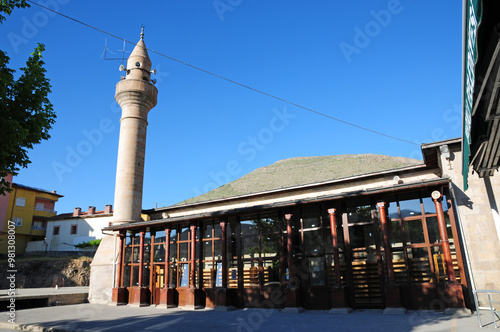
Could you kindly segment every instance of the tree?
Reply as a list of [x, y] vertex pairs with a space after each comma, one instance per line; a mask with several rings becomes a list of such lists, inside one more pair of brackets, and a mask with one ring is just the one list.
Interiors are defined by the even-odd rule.
[[[43, 44], [39, 44], [28, 59], [25, 67], [21, 68], [21, 76], [16, 80], [14, 76], [15, 71], [8, 67], [9, 58], [5, 52], [0, 49], [0, 187], [0, 194], [4, 195], [10, 190], [10, 184], [3, 178], [9, 174], [16, 175], [21, 167], [25, 168], [29, 164], [28, 151], [43, 140], [50, 138], [49, 131], [55, 122], [56, 115], [53, 111], [53, 107], [47, 96], [51, 91], [49, 81], [45, 75], [46, 71], [43, 66], [42, 53], [45, 49]], [[29, 7], [25, 0], [0, 1], [0, 25], [5, 19], [4, 14], [10, 15], [13, 9]]]

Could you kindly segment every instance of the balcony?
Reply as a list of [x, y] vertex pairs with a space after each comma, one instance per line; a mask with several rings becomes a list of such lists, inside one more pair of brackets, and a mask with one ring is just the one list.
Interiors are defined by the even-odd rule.
[[57, 211], [53, 210], [54, 209], [49, 209], [41, 207], [39, 207], [35, 206], [34, 210], [37, 211], [41, 211], [51, 213], [57, 214]]

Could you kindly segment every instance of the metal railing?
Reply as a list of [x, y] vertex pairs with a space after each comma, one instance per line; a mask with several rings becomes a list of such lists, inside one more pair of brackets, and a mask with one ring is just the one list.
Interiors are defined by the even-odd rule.
[[[492, 298], [492, 294], [498, 294], [500, 297], [500, 291], [498, 290], [475, 290], [474, 293], [474, 298], [476, 309], [479, 325], [481, 327], [483, 327], [480, 314], [479, 311], [482, 310], [489, 310], [491, 313], [493, 321], [495, 328], [498, 328], [497, 321], [498, 320], [500, 320], [499, 313], [500, 315], [500, 310], [497, 310], [494, 306], [494, 304], [500, 305], [500, 301], [493, 301]], [[478, 298], [478, 294], [487, 294], [489, 307], [480, 307], [479, 304]]]

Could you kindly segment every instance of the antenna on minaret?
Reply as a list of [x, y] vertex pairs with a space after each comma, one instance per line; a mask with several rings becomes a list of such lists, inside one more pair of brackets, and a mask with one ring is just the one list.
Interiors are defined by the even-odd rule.
[[102, 59], [104, 56], [104, 60], [115, 60], [119, 61], [122, 66], [125, 62], [125, 52], [130, 53], [130, 51], [126, 51], [125, 48], [126, 44], [126, 40], [124, 38], [123, 43], [123, 47], [121, 50], [117, 50], [122, 52], [122, 58], [108, 58], [107, 56], [107, 52], [110, 52], [111, 54], [115, 54], [115, 53], [108, 49], [107, 46], [107, 38], [105, 38], [105, 44], [103, 53], [101, 56]]
[[141, 29], [140, 39], [143, 40], [144, 36], [144, 27], [145, 29], [144, 25], [141, 25], [142, 28]]

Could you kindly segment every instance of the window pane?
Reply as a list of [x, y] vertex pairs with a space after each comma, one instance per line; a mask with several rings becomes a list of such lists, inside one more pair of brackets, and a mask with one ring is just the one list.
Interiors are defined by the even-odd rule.
[[222, 241], [220, 240], [215, 240], [213, 241], [214, 251], [214, 259], [217, 260], [221, 260], [222, 258], [222, 254], [221, 247]]
[[424, 197], [423, 200], [424, 209], [426, 214], [435, 214], [436, 212], [435, 204], [431, 197]]
[[439, 226], [438, 222], [437, 217], [428, 217], [426, 218], [427, 222], [427, 226], [429, 235], [429, 241], [431, 244], [434, 243], [440, 243], [441, 239], [439, 231]]
[[171, 288], [175, 288], [177, 285], [177, 268], [175, 263], [171, 263], [173, 264], [170, 264], [169, 273], [170, 273], [169, 278], [169, 287]]
[[185, 262], [189, 260], [188, 252], [189, 248], [189, 243], [179, 243], [179, 259], [181, 262]]
[[280, 235], [278, 234], [269, 234], [265, 235], [262, 235], [261, 238], [262, 243], [261, 244], [261, 257], [279, 257], [280, 255], [280, 240], [279, 242]]
[[448, 205], [447, 198], [444, 194], [443, 196], [442, 205], [443, 211], [446, 211], [444, 212], [448, 211]]
[[139, 247], [134, 247], [133, 250], [133, 263], [138, 263], [139, 261]]
[[387, 214], [388, 218], [392, 219], [399, 218], [397, 206], [397, 203], [395, 202], [391, 202], [387, 204]]
[[127, 263], [131, 263], [131, 259], [132, 249], [131, 247], [126, 247], [125, 249], [124, 262]]
[[206, 226], [206, 228], [203, 235], [203, 238], [212, 238], [213, 234], [212, 235], [213, 226], [211, 220]]
[[140, 266], [133, 266], [132, 269], [132, 286], [138, 286], [139, 267]]
[[[215, 223], [217, 224], [214, 224], [214, 237], [217, 238], [221, 238], [221, 227], [219, 223]], [[229, 234], [229, 227], [226, 227], [226, 233]], [[226, 224], [228, 226], [229, 226], [227, 222]]]
[[437, 281], [442, 281], [447, 280], [446, 265], [444, 258], [444, 255], [442, 250], [442, 246], [433, 246], [435, 247], [431, 247], [431, 252], [433, 260], [435, 275]]
[[165, 244], [154, 245], [154, 262], [164, 262], [165, 260]]
[[238, 275], [237, 260], [229, 260], [228, 269], [228, 288], [238, 288]]
[[131, 286], [130, 283], [131, 268], [130, 265], [125, 265], [123, 275], [123, 287], [129, 287]]
[[280, 222], [277, 216], [269, 215], [264, 215], [261, 219], [261, 225], [260, 223], [261, 231], [260, 229], [261, 234], [278, 233], [279, 231], [279, 224]]
[[177, 245], [174, 241], [174, 243], [171, 243], [169, 247], [169, 260], [172, 262], [176, 262], [177, 260]]
[[143, 257], [143, 262], [145, 263], [149, 263], [150, 261], [151, 251], [151, 247], [150, 245], [146, 245], [144, 246]]
[[143, 268], [143, 282], [142, 286], [145, 287], [149, 287], [150, 279], [150, 269], [148, 265], [144, 265]]
[[263, 262], [263, 267], [264, 277], [263, 286], [272, 287], [278, 287], [280, 286], [279, 271], [279, 260], [277, 259], [272, 260], [268, 259], [264, 259]]
[[212, 252], [212, 241], [203, 241], [203, 248], [204, 260], [211, 260], [213, 259]]
[[325, 268], [323, 258], [309, 258], [309, 285], [314, 286], [321, 286], [325, 285], [326, 277]]
[[155, 243], [160, 243], [165, 242], [166, 238], [166, 234], [165, 231], [157, 231], [155, 235]]
[[393, 221], [389, 221], [388, 223], [389, 229], [389, 233], [390, 241], [393, 246], [402, 246], [401, 228], [400, 225], [399, 221], [395, 220]]
[[249, 236], [245, 237], [241, 237], [242, 254], [243, 259], [244, 258], [259, 257], [259, 246], [258, 237], [256, 236]]
[[175, 241], [177, 238], [177, 231], [176, 229], [172, 229], [170, 233], [170, 239], [171, 241]]
[[401, 216], [402, 218], [420, 215], [422, 214], [421, 210], [420, 201], [419, 199], [413, 199], [409, 200], [399, 201], [400, 206]]
[[324, 241], [323, 242], [322, 231], [320, 230], [317, 230], [313, 231], [304, 231], [304, 242], [305, 254], [318, 254], [323, 253]]
[[432, 272], [430, 266], [427, 248], [409, 248], [407, 249], [411, 281], [416, 282], [428, 282], [432, 280]]
[[189, 238], [189, 228], [182, 228], [181, 231], [180, 236], [180, 240], [183, 241], [188, 240]]
[[243, 264], [243, 270], [244, 288], [251, 288], [258, 287], [260, 282], [259, 273], [259, 269], [258, 260], [250, 260], [248, 261], [244, 261]]
[[404, 225], [406, 237], [407, 244], [421, 243], [425, 242], [423, 230], [422, 221], [420, 219], [416, 220], [404, 221]]
[[353, 208], [347, 208], [348, 222], [350, 223], [367, 222], [371, 222], [372, 218], [371, 217], [371, 206], [367, 205], [368, 206], [361, 206]]
[[146, 232], [144, 238], [144, 244], [150, 244], [151, 242], [151, 234], [150, 232]]
[[243, 220], [240, 222], [241, 226], [241, 235], [245, 236], [248, 235], [254, 235], [258, 234], [258, 222], [257, 218], [253, 219]]
[[351, 247], [352, 249], [363, 248], [367, 248], [375, 245], [375, 240], [373, 232], [373, 226], [370, 224], [366, 225], [361, 225], [349, 226], [349, 234]]
[[135, 234], [133, 240], [133, 244], [135, 245], [139, 245], [140, 243], [140, 238], [139, 234]]

